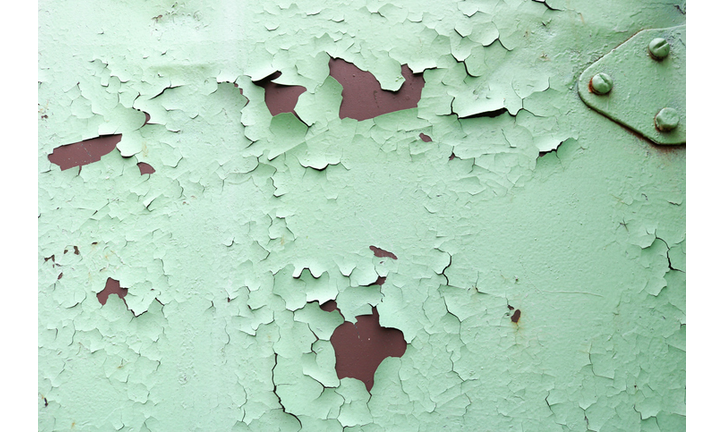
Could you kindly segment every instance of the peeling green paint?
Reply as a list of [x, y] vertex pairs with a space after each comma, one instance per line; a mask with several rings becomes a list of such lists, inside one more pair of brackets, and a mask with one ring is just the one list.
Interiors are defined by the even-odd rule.
[[[39, 431], [82, 430], [388, 431], [393, 430], [681, 431], [685, 426], [685, 146], [655, 146], [587, 107], [578, 96], [577, 80], [591, 64], [641, 30], [685, 24], [685, 1], [610, 3], [605, 14], [595, 2], [505, 0], [446, 2], [311, 2], [99, 1], [91, 5], [50, 0], [41, 2], [39, 14], [39, 256]], [[400, 329], [407, 344], [403, 357], [387, 357], [379, 366], [370, 392], [360, 380], [337, 377], [331, 335], [341, 323], [369, 313], [377, 309], [381, 326]], [[418, 106], [360, 121], [339, 116], [343, 86], [328, 73], [331, 58], [342, 59], [374, 75], [385, 92], [403, 86], [402, 64], [425, 81]], [[96, 162], [63, 170], [47, 158], [57, 147], [106, 135], [122, 135], [116, 148]], [[281, 71], [277, 84], [305, 87], [292, 112], [271, 116], [259, 81]], [[110, 277], [128, 290], [123, 298], [111, 294], [104, 305], [96, 298]], [[324, 312], [319, 305], [334, 298], [340, 311]], [[395, 255], [379, 257], [370, 245]], [[156, 171], [140, 175], [140, 162]]]

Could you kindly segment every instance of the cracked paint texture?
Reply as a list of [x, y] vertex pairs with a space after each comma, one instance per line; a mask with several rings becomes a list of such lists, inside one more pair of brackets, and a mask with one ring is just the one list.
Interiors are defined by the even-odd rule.
[[[42, 431], [95, 430], [138, 431], [197, 430], [270, 431], [680, 431], [685, 429], [685, 211], [685, 146], [660, 148], [586, 107], [577, 95], [576, 79], [589, 65], [642, 29], [685, 24], [685, 1], [608, 2], [605, 14], [598, 3], [580, 0], [491, 0], [424, 3], [404, 0], [353, 2], [325, 1], [98, 1], [93, 4], [47, 0], [39, 3], [38, 195], [39, 267], [38, 429]], [[377, 367], [370, 390], [360, 379], [337, 376], [332, 338], [336, 328], [375, 312], [381, 326], [402, 332], [405, 354], [385, 358]], [[329, 65], [343, 61], [374, 77], [387, 100], [410, 79], [423, 84], [417, 103], [359, 120], [341, 113], [342, 105], [355, 104], [344, 79], [334, 79]], [[70, 161], [64, 152], [72, 145], [85, 148], [110, 135], [116, 143], [101, 155]], [[271, 91], [285, 103], [277, 110], [269, 107]], [[334, 299], [336, 310], [320, 307]]]

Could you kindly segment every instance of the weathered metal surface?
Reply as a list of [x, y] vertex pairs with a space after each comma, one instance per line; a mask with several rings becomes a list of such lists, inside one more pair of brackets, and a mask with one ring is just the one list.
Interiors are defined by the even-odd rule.
[[[581, 97], [587, 105], [615, 121], [639, 133], [658, 144], [684, 144], [686, 140], [686, 25], [661, 29], [650, 29], [641, 31], [594, 63], [581, 74], [578, 83], [578, 90]], [[601, 73], [608, 76], [611, 81], [604, 84], [600, 82]], [[597, 85], [609, 87], [604, 93], [596, 90]], [[663, 109], [666, 119], [659, 117], [659, 127], [655, 120]]]
[[[43, 1], [39, 3], [38, 284], [38, 431], [298, 431], [365, 432], [402, 431], [680, 432], [685, 426], [686, 301], [685, 146], [658, 146], [590, 109], [577, 93], [576, 81], [593, 62], [643, 28], [669, 28], [685, 23], [683, 0], [593, 2], [589, 0], [365, 1], [328, 0]], [[646, 117], [663, 129], [673, 127], [684, 108], [665, 101]], [[606, 101], [619, 96], [627, 78], [614, 69], [594, 84]], [[668, 56], [646, 67], [663, 67], [682, 53], [672, 40]], [[665, 47], [658, 40], [651, 49], [662, 58]]]

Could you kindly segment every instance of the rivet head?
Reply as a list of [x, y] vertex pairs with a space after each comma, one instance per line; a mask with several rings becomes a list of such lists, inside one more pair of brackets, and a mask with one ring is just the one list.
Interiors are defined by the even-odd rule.
[[591, 90], [596, 94], [601, 95], [606, 94], [610, 92], [613, 86], [613, 80], [608, 74], [604, 73], [597, 73], [591, 78], [590, 85]]
[[651, 57], [657, 60], [661, 60], [665, 58], [669, 55], [670, 49], [670, 45], [665, 39], [661, 38], [655, 38], [649, 43], [648, 48]]
[[655, 126], [659, 131], [664, 132], [668, 132], [673, 130], [678, 127], [679, 121], [679, 115], [677, 111], [673, 108], [666, 107], [668, 108], [664, 108], [657, 113], [654, 119]]

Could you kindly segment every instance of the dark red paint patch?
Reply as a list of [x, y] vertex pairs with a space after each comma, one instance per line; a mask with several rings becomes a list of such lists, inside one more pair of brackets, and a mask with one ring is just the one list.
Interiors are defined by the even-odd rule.
[[151, 118], [149, 113], [141, 110], [140, 109], [136, 109], [136, 111], [137, 111], [144, 114], [145, 118], [144, 122], [142, 126], [144, 126], [149, 123], [149, 122]]
[[[234, 87], [238, 88], [241, 95], [243, 96], [243, 89], [239, 87], [239, 85], [238, 84], [234, 82], [235, 83], [231, 83], [235, 86]], [[248, 99], [247, 102], [248, 104]]]
[[82, 141], [57, 147], [48, 157], [51, 162], [60, 166], [61, 170], [65, 170], [73, 167], [86, 165], [95, 162], [99, 161], [101, 157], [109, 153], [115, 148], [117, 143], [121, 140], [122, 134], [108, 135]]
[[431, 137], [423, 133], [420, 133], [419, 137], [425, 142], [430, 142], [432, 141]]
[[396, 260], [397, 259], [396, 255], [390, 252], [377, 247], [371, 245], [371, 246], [368, 247], [373, 251], [375, 257], [388, 257]]
[[386, 280], [386, 277], [381, 276], [377, 276], [379, 277], [373, 282], [369, 284], [360, 286], [369, 286], [378, 285], [380, 286], [384, 284]]
[[275, 72], [275, 73], [261, 80], [253, 83], [265, 89], [265, 102], [272, 116], [282, 113], [293, 113], [299, 96], [306, 91], [305, 87], [295, 85], [291, 86], [274, 83], [273, 80], [281, 76], [281, 72]]
[[334, 300], [330, 300], [319, 306], [321, 309], [328, 312], [331, 312], [338, 309], [335, 301]]
[[401, 70], [405, 81], [397, 92], [383, 90], [381, 86], [372, 73], [360, 70], [353, 64], [340, 59], [332, 58], [329, 63], [330, 75], [341, 84], [343, 88], [342, 95], [343, 99], [340, 108], [339, 118], [352, 118], [360, 121], [396, 111], [417, 107], [425, 83], [422, 74], [413, 74], [411, 69], [407, 65], [403, 65]]
[[150, 164], [143, 162], [138, 162], [137, 166], [138, 166], [141, 175], [147, 174], [151, 174], [155, 172], [155, 170]]
[[105, 305], [110, 294], [116, 294], [119, 298], [123, 299], [126, 295], [128, 291], [128, 288], [123, 288], [120, 286], [120, 282], [109, 277], [106, 282], [105, 288], [101, 292], [97, 293], [97, 297], [99, 302], [103, 305]]
[[[379, 314], [374, 306], [372, 315], [356, 316], [357, 323], [345, 322], [336, 328], [331, 338], [331, 342], [335, 351], [337, 374], [339, 378], [349, 377], [358, 379], [364, 382], [369, 392], [374, 384], [374, 373], [381, 362], [387, 357], [400, 357], [406, 352], [406, 343], [402, 333], [399, 329], [381, 327], [379, 323]], [[327, 302], [322, 306], [323, 310], [328, 310], [332, 302]]]

